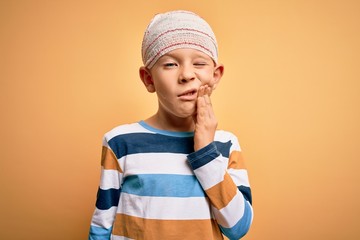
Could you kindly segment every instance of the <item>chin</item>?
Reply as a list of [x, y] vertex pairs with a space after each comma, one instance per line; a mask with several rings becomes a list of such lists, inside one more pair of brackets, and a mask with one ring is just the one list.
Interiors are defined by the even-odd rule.
[[194, 116], [196, 113], [196, 111], [191, 111], [189, 112], [184, 112], [178, 115], [180, 117], [184, 118], [188, 118]]
[[188, 106], [188, 107], [177, 109], [176, 114], [177, 112], [176, 116], [183, 118], [185, 118], [192, 117], [195, 113], [196, 115], [196, 107], [194, 106]]

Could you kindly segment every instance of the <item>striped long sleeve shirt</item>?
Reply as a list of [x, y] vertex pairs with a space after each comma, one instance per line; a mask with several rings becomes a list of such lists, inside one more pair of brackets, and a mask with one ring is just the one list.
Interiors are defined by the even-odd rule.
[[169, 240], [181, 239], [200, 240], [223, 239], [223, 235], [230, 239], [239, 239], [248, 232], [253, 219], [252, 200], [247, 171], [244, 166], [240, 148], [237, 138], [231, 133], [218, 130], [212, 143], [198, 151], [194, 151], [193, 132], [173, 132], [155, 129], [148, 125], [143, 121], [135, 123], [122, 125], [113, 129], [104, 135], [101, 165], [101, 175], [95, 209], [91, 222], [89, 240], [111, 239], [115, 240], [136, 239], [164, 239]]

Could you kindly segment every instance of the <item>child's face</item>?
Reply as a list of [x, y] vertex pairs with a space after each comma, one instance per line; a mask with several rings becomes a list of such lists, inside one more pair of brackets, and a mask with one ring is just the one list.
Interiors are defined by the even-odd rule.
[[160, 58], [150, 70], [150, 74], [154, 85], [155, 92], [157, 93], [159, 104], [159, 111], [178, 117], [186, 118], [192, 116], [196, 111], [196, 104], [199, 87], [205, 85], [215, 88], [215, 86], [219, 81], [222, 75], [223, 69], [223, 65], [216, 65], [208, 55], [200, 51], [193, 49], [176, 49], [166, 54]]

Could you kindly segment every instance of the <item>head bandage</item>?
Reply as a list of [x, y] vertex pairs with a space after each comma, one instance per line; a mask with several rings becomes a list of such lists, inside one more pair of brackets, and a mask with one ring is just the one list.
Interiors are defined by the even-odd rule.
[[142, 45], [142, 58], [144, 66], [151, 68], [161, 56], [173, 50], [181, 48], [189, 48], [198, 50], [208, 55], [217, 63], [218, 57], [218, 48], [215, 36], [211, 28], [207, 22], [199, 16], [194, 13], [187, 11], [183, 11], [177, 10], [155, 15], [148, 26], [144, 34]]

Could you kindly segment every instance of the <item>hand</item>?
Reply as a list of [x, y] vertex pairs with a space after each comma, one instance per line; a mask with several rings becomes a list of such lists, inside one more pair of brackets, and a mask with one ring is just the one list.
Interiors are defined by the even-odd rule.
[[208, 85], [204, 85], [199, 88], [197, 102], [197, 110], [193, 118], [195, 123], [194, 144], [194, 150], [196, 151], [206, 146], [214, 141], [215, 132], [217, 127], [217, 121], [211, 104], [210, 97], [212, 90]]

